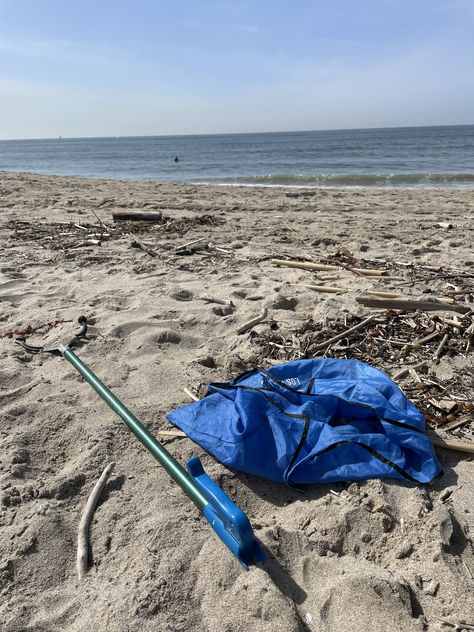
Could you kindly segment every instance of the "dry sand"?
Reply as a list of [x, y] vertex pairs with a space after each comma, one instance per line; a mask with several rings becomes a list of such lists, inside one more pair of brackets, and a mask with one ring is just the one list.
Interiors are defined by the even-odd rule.
[[[111, 411], [65, 360], [48, 354], [29, 355], [4, 334], [52, 323], [28, 335], [29, 343], [49, 347], [71, 340], [81, 313], [91, 318], [90, 338], [76, 352], [152, 432], [171, 428], [164, 414], [188, 402], [184, 386], [203, 397], [207, 382], [231, 379], [249, 367], [256, 355], [256, 334], [264, 336], [276, 329], [290, 336], [307, 319], [328, 323], [327, 339], [334, 319], [371, 313], [354, 299], [369, 289], [400, 291], [416, 298], [452, 295], [460, 302], [472, 300], [474, 191], [298, 190], [121, 182], [0, 173], [1, 299], [0, 466], [0, 627], [4, 632], [125, 631], [294, 632], [303, 630], [341, 632], [447, 630], [463, 619], [474, 625], [473, 459], [454, 451], [437, 450], [445, 474], [426, 487], [389, 479], [308, 486], [303, 495], [266, 480], [227, 469], [187, 438], [163, 439], [168, 449], [182, 464], [193, 455], [200, 456], [208, 473], [247, 514], [268, 555], [267, 565], [246, 572], [216, 536], [199, 512]], [[342, 246], [355, 256], [358, 267], [382, 267], [403, 280], [376, 281], [342, 270], [337, 280], [325, 281], [314, 273], [271, 265], [270, 257], [329, 260]], [[103, 468], [112, 460], [117, 464], [95, 512], [91, 530], [91, 569], [79, 583], [75, 565], [77, 529], [83, 507]], [[431, 362], [423, 378], [458, 387], [457, 395], [472, 400], [472, 351], [443, 351], [439, 362]], [[112, 221], [113, 210], [161, 210], [168, 220], [142, 233], [127, 234]], [[391, 376], [404, 361], [383, 349], [373, 361]], [[332, 284], [350, 290], [346, 293], [320, 294], [291, 284]], [[268, 319], [240, 337], [236, 329], [266, 308]], [[449, 435], [472, 442], [473, 424], [468, 421]], [[88, 234], [110, 232], [100, 246], [87, 244]], [[206, 295], [232, 301], [234, 307], [200, 300]], [[130, 245], [135, 240], [152, 248], [156, 257]], [[176, 248], [201, 238], [183, 254]], [[443, 265], [443, 274], [422, 267]], [[448, 310], [438, 314], [451, 319], [457, 315]], [[327, 355], [341, 355], [336, 346]]]

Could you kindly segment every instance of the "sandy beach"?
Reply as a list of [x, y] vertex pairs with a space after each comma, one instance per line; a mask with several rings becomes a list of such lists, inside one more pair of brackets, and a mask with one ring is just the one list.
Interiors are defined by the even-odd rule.
[[[152, 631], [221, 632], [411, 632], [474, 629], [474, 526], [473, 453], [436, 447], [444, 473], [426, 486], [387, 478], [304, 487], [303, 492], [225, 467], [188, 438], [159, 433], [174, 431], [165, 414], [192, 401], [183, 388], [201, 399], [209, 382], [231, 381], [242, 372], [300, 358], [333, 357], [362, 359], [390, 375], [427, 418], [427, 432], [452, 441], [474, 444], [473, 416], [474, 190], [359, 190], [228, 187], [85, 179], [0, 172], [0, 355], [0, 619], [3, 632], [143, 632]], [[82, 314], [89, 318], [88, 338], [77, 347], [77, 354], [182, 464], [199, 455], [207, 472], [248, 516], [268, 560], [246, 572], [213, 532], [198, 510], [68, 362], [50, 353], [29, 354], [14, 341], [23, 334], [30, 345], [51, 349], [72, 339]], [[76, 537], [82, 510], [101, 472], [112, 461], [116, 466], [99, 500], [91, 525], [89, 572], [79, 581], [76, 570]], [[370, 301], [394, 299], [438, 304], [437, 310], [368, 305]], [[162, 213], [156, 222], [114, 221], [113, 214], [126, 211]], [[334, 267], [319, 271], [274, 264], [274, 259]], [[372, 316], [377, 319], [326, 346], [328, 340]], [[239, 328], [261, 314], [263, 320], [241, 334]], [[317, 291], [306, 286], [335, 287], [335, 292]], [[377, 270], [380, 276], [367, 276], [359, 270]]]

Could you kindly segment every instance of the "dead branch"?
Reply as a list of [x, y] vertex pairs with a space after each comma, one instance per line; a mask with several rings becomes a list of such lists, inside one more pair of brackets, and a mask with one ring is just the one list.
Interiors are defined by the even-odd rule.
[[77, 568], [79, 580], [87, 573], [88, 565], [89, 530], [91, 519], [101, 493], [116, 463], [112, 462], [106, 467], [93, 489], [89, 497], [82, 514], [78, 530], [77, 551]]

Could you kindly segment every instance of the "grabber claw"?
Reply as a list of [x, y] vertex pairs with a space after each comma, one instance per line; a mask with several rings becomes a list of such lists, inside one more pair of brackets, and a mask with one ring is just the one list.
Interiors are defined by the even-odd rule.
[[255, 537], [250, 523], [244, 512], [234, 504], [222, 489], [206, 474], [198, 457], [194, 457], [186, 462], [188, 472], [195, 483], [209, 501], [202, 513], [216, 533], [233, 553], [244, 567], [249, 571], [249, 564], [254, 560], [265, 563], [265, 554]]

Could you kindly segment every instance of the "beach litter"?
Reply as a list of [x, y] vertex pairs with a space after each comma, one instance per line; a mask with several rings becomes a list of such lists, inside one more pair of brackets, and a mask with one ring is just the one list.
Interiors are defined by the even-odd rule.
[[230, 383], [211, 383], [206, 397], [168, 414], [167, 419], [227, 466], [294, 487], [302, 484], [347, 481], [379, 477], [389, 477], [423, 483], [431, 482], [441, 471], [431, 441], [425, 434], [425, 419], [391, 379], [380, 371], [360, 361], [339, 359], [320, 358], [295, 361], [247, 373]]

